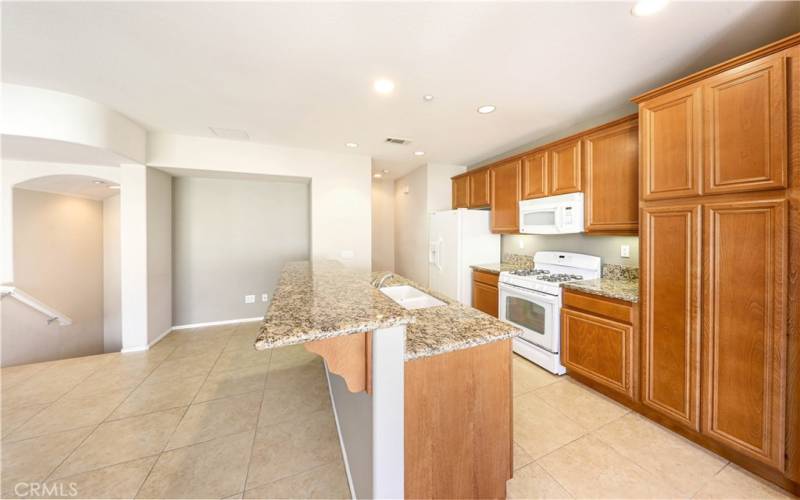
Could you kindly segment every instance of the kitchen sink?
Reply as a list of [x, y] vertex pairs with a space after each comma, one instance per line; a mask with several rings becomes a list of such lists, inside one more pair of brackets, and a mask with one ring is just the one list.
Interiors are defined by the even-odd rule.
[[384, 294], [403, 307], [408, 310], [427, 308], [446, 305], [446, 303], [409, 285], [392, 286], [382, 287], [379, 290]]

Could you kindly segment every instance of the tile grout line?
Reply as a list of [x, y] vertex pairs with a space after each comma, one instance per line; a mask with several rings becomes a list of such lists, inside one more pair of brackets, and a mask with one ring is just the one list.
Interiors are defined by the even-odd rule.
[[242, 486], [242, 497], [244, 497], [244, 493], [247, 489], [249, 478], [250, 467], [252, 463], [253, 455], [255, 447], [256, 436], [258, 435], [260, 419], [265, 400], [265, 395], [270, 374], [272, 359], [274, 351], [270, 349], [269, 358], [267, 361], [267, 370], [264, 381], [264, 386], [262, 389], [262, 394], [261, 403], [259, 406], [259, 411], [256, 420], [255, 430], [251, 444], [250, 452], [247, 463], [247, 468], [243, 485]]
[[[52, 469], [44, 479], [45, 482], [50, 479], [55, 472], [59, 468], [87, 441], [89, 437], [93, 435], [101, 425], [107, 421], [108, 416], [97, 424], [94, 427], [67, 456], [59, 462], [59, 464]], [[138, 384], [137, 384], [131, 392], [109, 413], [109, 416], [129, 397], [135, 389], [145, 381], [143, 380]], [[162, 364], [166, 359], [166, 358], [157, 364], [156, 368]], [[93, 374], [93, 371], [87, 378]]]
[[[142, 482], [136, 492], [133, 498], [138, 498], [141, 492], [141, 490], [146, 483], [152, 473], [153, 470], [160, 460], [160, 459], [169, 443], [172, 438], [191, 407], [196, 397], [196, 393], [191, 402], [185, 408], [172, 431], [162, 447], [156, 459], [151, 466]], [[221, 355], [221, 351], [215, 359], [214, 363], [212, 364], [203, 381], [200, 385], [200, 389], [198, 389], [198, 394], [202, 387], [207, 381], [211, 371]]]

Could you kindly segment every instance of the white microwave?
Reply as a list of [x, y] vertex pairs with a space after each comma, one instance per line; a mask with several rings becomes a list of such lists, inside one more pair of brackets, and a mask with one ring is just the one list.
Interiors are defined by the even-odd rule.
[[584, 231], [584, 196], [581, 192], [519, 201], [519, 231], [523, 234], [556, 234], [579, 233]]

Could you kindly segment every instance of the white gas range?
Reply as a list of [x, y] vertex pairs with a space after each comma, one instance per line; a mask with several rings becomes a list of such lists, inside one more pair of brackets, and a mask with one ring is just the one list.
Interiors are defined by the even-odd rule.
[[566, 371], [560, 361], [560, 311], [562, 303], [562, 292], [560, 283], [600, 278], [601, 272], [601, 259], [595, 256], [572, 253], [547, 251], [534, 254], [534, 269], [502, 272], [499, 277], [499, 318], [522, 329], [522, 335], [514, 339], [513, 346], [515, 352], [553, 373], [562, 375]]

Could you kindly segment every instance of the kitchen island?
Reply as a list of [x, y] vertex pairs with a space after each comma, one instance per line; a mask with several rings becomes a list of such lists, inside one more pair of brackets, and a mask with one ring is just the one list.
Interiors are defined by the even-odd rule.
[[520, 333], [514, 327], [395, 275], [384, 282], [385, 287], [409, 285], [441, 301], [439, 306], [408, 310], [371, 285], [374, 275], [349, 269], [336, 262], [291, 262], [286, 265], [254, 346], [260, 350], [299, 343], [323, 357], [353, 497], [432, 498], [505, 497], [505, 484], [512, 474], [512, 445], [511, 338]]

